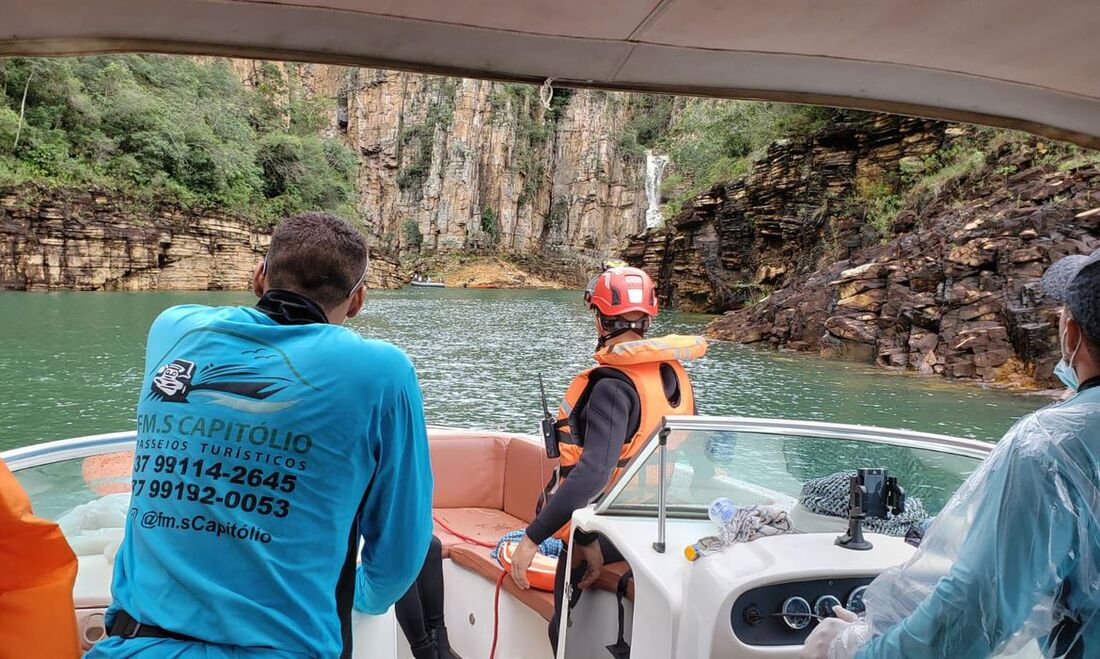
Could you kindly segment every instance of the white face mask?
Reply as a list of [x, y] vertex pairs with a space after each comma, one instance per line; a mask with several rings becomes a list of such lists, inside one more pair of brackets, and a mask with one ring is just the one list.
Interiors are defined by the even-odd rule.
[[1059, 335], [1062, 358], [1055, 368], [1054, 373], [1065, 386], [1076, 392], [1080, 383], [1073, 365], [1074, 361], [1083, 341], [1083, 336], [1079, 337], [1077, 345], [1067, 359], [1064, 343], [1067, 329], [1063, 329]]

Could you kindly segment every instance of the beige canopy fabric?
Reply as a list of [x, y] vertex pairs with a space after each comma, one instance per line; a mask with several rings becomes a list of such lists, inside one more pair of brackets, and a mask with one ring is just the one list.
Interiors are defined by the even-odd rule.
[[1096, 0], [461, 0], [0, 0], [0, 55], [64, 55], [126, 51], [204, 54], [336, 63], [529, 82], [554, 78], [558, 85], [790, 101], [879, 110], [1016, 128], [1100, 149], [1100, 3]]

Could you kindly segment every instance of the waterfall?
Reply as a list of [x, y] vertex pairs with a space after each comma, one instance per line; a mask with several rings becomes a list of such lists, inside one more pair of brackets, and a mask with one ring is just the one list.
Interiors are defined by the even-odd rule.
[[668, 156], [655, 154], [651, 149], [645, 152], [646, 158], [646, 167], [645, 190], [648, 204], [645, 217], [646, 221], [646, 228], [652, 228], [662, 223], [663, 219], [660, 209], [660, 189], [663, 172], [668, 160]]

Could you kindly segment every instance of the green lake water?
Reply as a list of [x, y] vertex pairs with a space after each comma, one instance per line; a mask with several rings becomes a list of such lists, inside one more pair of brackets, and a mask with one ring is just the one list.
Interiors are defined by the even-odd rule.
[[[370, 291], [364, 311], [347, 325], [362, 335], [393, 342], [407, 351], [420, 373], [428, 420], [433, 424], [536, 432], [539, 414], [537, 374], [542, 373], [553, 406], [574, 374], [592, 363], [594, 324], [577, 291], [528, 291], [407, 288], [399, 291]], [[152, 293], [0, 293], [0, 450], [44, 441], [134, 428], [134, 409], [142, 376], [145, 333], [151, 321], [164, 307], [184, 303], [222, 305], [254, 303], [252, 294], [216, 292], [156, 292]], [[881, 371], [870, 367], [717, 342], [703, 359], [689, 365], [701, 413], [810, 419], [888, 426], [995, 440], [1019, 417], [1047, 403], [1049, 399]], [[652, 334], [700, 332], [710, 317], [666, 312], [657, 321]]]

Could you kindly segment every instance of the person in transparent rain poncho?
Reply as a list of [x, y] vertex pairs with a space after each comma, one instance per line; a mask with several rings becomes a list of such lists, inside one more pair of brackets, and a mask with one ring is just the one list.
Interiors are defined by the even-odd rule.
[[1024, 650], [1033, 655], [1035, 641], [1045, 657], [1100, 657], [1100, 329], [1100, 250], [1090, 256], [1065, 257], [1050, 267], [1042, 280], [1046, 296], [1064, 303], [1058, 332], [1062, 357], [1056, 373], [1072, 392], [1072, 397], [1024, 417], [1012, 427], [990, 455], [967, 480], [934, 521], [917, 553], [905, 564], [882, 573], [865, 594], [866, 615], [861, 617], [837, 607], [837, 617], [823, 620], [806, 641], [801, 657], [817, 659], [950, 657], [956, 659], [1008, 655]]

